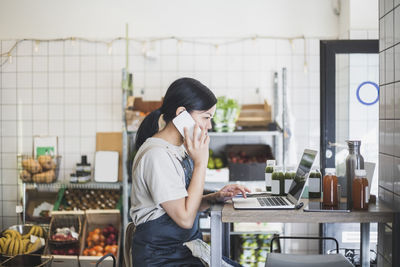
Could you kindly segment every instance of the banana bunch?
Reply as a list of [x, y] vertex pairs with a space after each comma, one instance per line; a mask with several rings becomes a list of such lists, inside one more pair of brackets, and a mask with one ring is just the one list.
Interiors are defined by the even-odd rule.
[[35, 225], [33, 225], [28, 233], [22, 236], [22, 239], [28, 238], [29, 239], [31, 235], [37, 236], [38, 237], [42, 237], [43, 239], [44, 235], [44, 231], [42, 227]]
[[35, 242], [33, 243], [30, 242], [30, 236], [33, 235], [40, 237], [44, 237], [44, 231], [42, 227], [34, 225], [30, 230], [28, 234], [22, 235], [16, 230], [9, 229], [3, 232], [3, 236], [0, 239], [0, 254], [10, 255], [12, 256], [20, 254], [25, 254], [30, 253], [35, 250], [41, 247], [41, 241], [38, 237]]

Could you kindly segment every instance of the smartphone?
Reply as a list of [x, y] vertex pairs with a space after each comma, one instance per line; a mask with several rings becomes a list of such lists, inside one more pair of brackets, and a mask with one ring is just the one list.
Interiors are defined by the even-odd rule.
[[[187, 111], [184, 111], [182, 112], [172, 120], [173, 123], [182, 136], [185, 138], [184, 131], [184, 127], [186, 127], [188, 129], [189, 135], [191, 138], [193, 135], [195, 123], [194, 119], [192, 117]], [[198, 126], [197, 137], [198, 139], [201, 135], [201, 130]]]

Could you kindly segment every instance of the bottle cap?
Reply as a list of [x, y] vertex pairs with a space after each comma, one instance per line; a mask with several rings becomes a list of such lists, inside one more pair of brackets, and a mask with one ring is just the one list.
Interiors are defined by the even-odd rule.
[[270, 166], [275, 165], [276, 161], [274, 160], [267, 160], [266, 163], [269, 167]]
[[87, 165], [87, 156], [86, 155], [82, 155], [81, 158], [81, 164], [83, 165]]
[[325, 168], [325, 173], [327, 174], [328, 173], [332, 174], [336, 174], [336, 169], [334, 168]]
[[356, 169], [355, 172], [355, 176], [362, 177], [366, 177], [366, 170], [362, 169]]

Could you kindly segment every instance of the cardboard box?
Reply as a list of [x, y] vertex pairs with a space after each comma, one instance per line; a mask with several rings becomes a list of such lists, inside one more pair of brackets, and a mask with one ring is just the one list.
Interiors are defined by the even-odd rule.
[[132, 96], [128, 98], [127, 105], [126, 109], [130, 109], [143, 112], [146, 113], [151, 112], [161, 107], [162, 103], [162, 100], [158, 101], [142, 101], [144, 100], [140, 97], [136, 97]]
[[122, 181], [122, 149], [122, 133], [120, 132], [99, 132], [97, 133], [96, 134], [96, 151], [117, 151], [119, 154], [119, 164], [118, 181]]
[[36, 189], [27, 189], [26, 192], [26, 209], [25, 213], [27, 222], [44, 223], [50, 223], [50, 218], [51, 220], [50, 213], [48, 217], [39, 217], [33, 216], [33, 212], [35, 208], [44, 202], [48, 202], [50, 204], [54, 205], [57, 199], [58, 193], [59, 192], [40, 192]]
[[[96, 228], [105, 228], [110, 224], [114, 226], [118, 231], [118, 236], [117, 240], [118, 248], [116, 260], [117, 262], [116, 266], [119, 266], [119, 260], [121, 249], [121, 235], [123, 234], [121, 224], [121, 216], [119, 210], [86, 210], [86, 216], [85, 223], [83, 229], [83, 233], [81, 241], [81, 249], [79, 258], [79, 262], [81, 267], [91, 267], [95, 266], [97, 261], [102, 257], [98, 256], [82, 256], [83, 252], [86, 247], [86, 239], [89, 233]], [[113, 261], [111, 257], [107, 257], [101, 264], [102, 267], [113, 267]]]

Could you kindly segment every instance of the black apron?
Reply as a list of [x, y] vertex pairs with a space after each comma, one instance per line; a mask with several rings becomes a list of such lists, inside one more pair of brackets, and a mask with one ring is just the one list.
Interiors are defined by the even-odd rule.
[[[192, 255], [192, 252], [182, 243], [197, 239], [202, 239], [202, 235], [199, 230], [198, 219], [198, 213], [193, 226], [191, 229], [184, 229], [180, 227], [166, 213], [158, 218], [138, 225], [133, 237], [132, 248], [132, 262], [134, 267], [159, 266], [204, 266], [200, 260]], [[188, 188], [192, 177], [193, 167], [193, 160], [187, 155], [181, 162], [184, 172], [186, 189]]]

